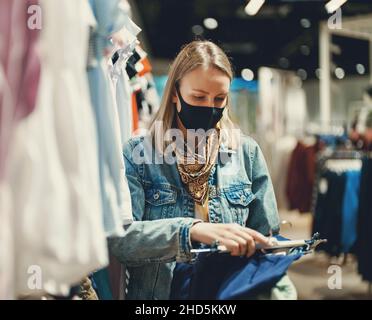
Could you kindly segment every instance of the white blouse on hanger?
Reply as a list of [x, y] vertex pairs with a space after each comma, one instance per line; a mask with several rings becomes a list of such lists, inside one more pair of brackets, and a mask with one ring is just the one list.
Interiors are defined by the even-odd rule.
[[[19, 125], [11, 152], [9, 180], [13, 189], [13, 211], [15, 218], [16, 250], [16, 294], [35, 294], [41, 289], [57, 295], [67, 294], [71, 285], [78, 283], [85, 275], [108, 264], [106, 239], [103, 227], [102, 208], [99, 185], [96, 129], [90, 101], [86, 73], [86, 64], [89, 26], [92, 22], [92, 15], [87, 0], [62, 1], [52, 0], [42, 0], [43, 16], [43, 27], [41, 37], [42, 74], [36, 110]], [[32, 272], [41, 271], [41, 282], [32, 282]]]
[[124, 159], [122, 155], [123, 150], [122, 133], [128, 125], [128, 119], [124, 123], [120, 121], [123, 118], [119, 118], [119, 108], [128, 108], [132, 105], [126, 105], [118, 106], [116, 98], [116, 89], [112, 80], [109, 72], [106, 73], [107, 80], [110, 85], [110, 90], [112, 103], [108, 107], [112, 106], [110, 111], [113, 116], [113, 123], [117, 138], [117, 155], [121, 161], [119, 162], [120, 168], [120, 176], [122, 183], [120, 183], [120, 194], [121, 198], [120, 207], [121, 218], [120, 225], [127, 225], [133, 223], [132, 208], [131, 201], [130, 192], [126, 175], [125, 168]]

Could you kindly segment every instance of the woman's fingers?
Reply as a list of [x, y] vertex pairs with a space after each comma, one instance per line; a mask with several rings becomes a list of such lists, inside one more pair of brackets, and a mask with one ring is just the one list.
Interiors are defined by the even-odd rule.
[[255, 254], [256, 248], [256, 244], [253, 238], [252, 238], [248, 241], [247, 245], [247, 249], [248, 248], [246, 256], [249, 257], [250, 257]]
[[243, 231], [247, 233], [256, 241], [254, 242], [260, 243], [266, 245], [270, 245], [270, 239], [262, 234], [252, 229], [244, 227], [241, 227]]
[[260, 243], [270, 247], [270, 239], [258, 232], [254, 230], [240, 226], [239, 224], [222, 224], [202, 223], [198, 223], [193, 226], [190, 233], [192, 240], [208, 244], [210, 244], [215, 240], [219, 240], [221, 245], [225, 245], [228, 251], [230, 251], [233, 256], [251, 256], [255, 253], [256, 247], [256, 243]]
[[256, 243], [251, 235], [246, 232], [242, 231], [241, 229], [237, 229], [236, 232], [236, 234], [240, 236], [241, 238], [245, 239], [246, 243], [246, 251], [241, 254], [249, 257], [254, 254], [256, 249]]
[[225, 237], [229, 237], [235, 241], [239, 243], [240, 247], [239, 246], [239, 251], [240, 255], [245, 255], [248, 257], [252, 256], [256, 250], [256, 243], [260, 243], [270, 247], [270, 239], [266, 237], [260, 233], [252, 229], [243, 227], [238, 224], [229, 224], [224, 226], [224, 231]]
[[238, 242], [233, 240], [229, 238], [221, 238], [220, 241], [221, 244], [225, 246], [228, 251], [229, 251], [232, 256], [240, 256], [240, 246]]
[[223, 236], [224, 239], [227, 239], [232, 240], [238, 244], [237, 253], [237, 255], [245, 255], [247, 251], [247, 240], [237, 234], [235, 234], [232, 232], [225, 232]]

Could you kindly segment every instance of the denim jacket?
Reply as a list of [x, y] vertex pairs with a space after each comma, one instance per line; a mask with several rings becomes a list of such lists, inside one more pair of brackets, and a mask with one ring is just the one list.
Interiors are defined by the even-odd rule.
[[[190, 262], [194, 257], [190, 252], [193, 244], [190, 240], [190, 228], [195, 221], [194, 202], [183, 185], [175, 163], [155, 164], [154, 147], [147, 143], [144, 136], [131, 138], [124, 147], [126, 174], [131, 193], [134, 221], [126, 230], [124, 236], [109, 239], [110, 250], [128, 269], [130, 277], [126, 299], [169, 299], [173, 271], [176, 262]], [[258, 145], [252, 138], [242, 135], [238, 149], [232, 151], [221, 145], [218, 159], [210, 175], [209, 182], [209, 223], [236, 223], [256, 230], [267, 236], [271, 230], [274, 234], [279, 232], [279, 220], [273, 187], [263, 155]], [[139, 154], [144, 160], [137, 160]]]

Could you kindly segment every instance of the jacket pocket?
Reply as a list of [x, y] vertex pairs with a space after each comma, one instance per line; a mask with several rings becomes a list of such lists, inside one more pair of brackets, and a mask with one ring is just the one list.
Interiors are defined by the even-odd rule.
[[255, 198], [255, 196], [251, 190], [251, 186], [247, 187], [243, 186], [240, 188], [233, 188], [225, 189], [224, 193], [226, 198], [228, 202], [230, 212], [232, 213], [235, 218], [235, 222], [243, 226], [246, 224], [249, 214], [249, 205]]
[[166, 188], [162, 186], [157, 187], [156, 185], [145, 190], [145, 213], [146, 219], [151, 220], [159, 219], [168, 217], [175, 206], [177, 198], [177, 192], [169, 187], [170, 188]]

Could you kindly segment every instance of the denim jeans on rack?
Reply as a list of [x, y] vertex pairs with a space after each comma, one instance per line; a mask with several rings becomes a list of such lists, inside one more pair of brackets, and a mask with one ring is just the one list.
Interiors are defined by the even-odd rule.
[[341, 249], [343, 253], [347, 253], [351, 252], [356, 240], [357, 236], [357, 223], [358, 215], [359, 195], [361, 171], [354, 170], [352, 171], [346, 171], [346, 182], [344, 195], [343, 202], [342, 217], [341, 238]]

